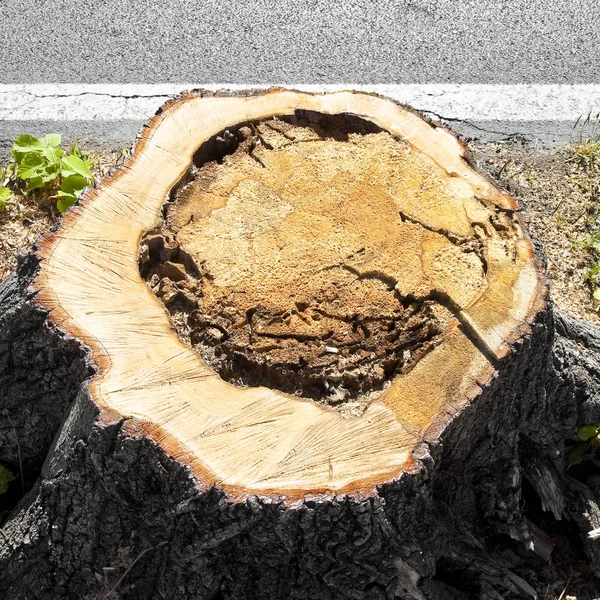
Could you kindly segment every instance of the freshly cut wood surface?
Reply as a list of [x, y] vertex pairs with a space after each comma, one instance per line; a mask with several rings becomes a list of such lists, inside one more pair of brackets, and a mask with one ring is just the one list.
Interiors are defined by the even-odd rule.
[[[52, 310], [52, 320], [90, 346], [100, 370], [90, 388], [106, 422], [126, 418], [131, 434], [150, 435], [174, 457], [190, 465], [205, 486], [216, 484], [237, 497], [253, 494], [294, 497], [321, 492], [364, 492], [410, 468], [412, 451], [426, 436], [435, 436], [460, 406], [472, 400], [493, 375], [495, 363], [509, 353], [511, 344], [529, 332], [529, 323], [544, 305], [546, 292], [531, 244], [522, 231], [514, 202], [468, 165], [457, 139], [389, 100], [348, 91], [320, 96], [275, 89], [263, 95], [243, 97], [205, 97], [195, 93], [174, 101], [150, 122], [129, 161], [65, 217], [61, 230], [43, 242], [43, 264], [36, 282], [40, 302]], [[356, 247], [364, 226], [366, 257], [348, 259], [356, 272], [381, 271], [394, 281], [393, 289], [402, 297], [429, 298], [447, 312], [440, 340], [411, 369], [396, 376], [360, 417], [350, 418], [308, 400], [263, 387], [239, 388], [222, 380], [202, 359], [200, 354], [177, 339], [164, 307], [144, 284], [138, 269], [138, 248], [143, 232], [158, 227], [167, 195], [188, 169], [200, 144], [229, 127], [294, 114], [297, 109], [327, 114], [349, 113], [370, 121], [384, 131], [362, 145], [341, 150], [340, 160], [348, 162], [350, 176], [331, 171], [330, 181], [357, 218], [350, 219], [324, 204], [311, 225], [333, 214], [354, 238], [347, 247], [339, 244], [334, 263]], [[280, 155], [272, 176], [255, 161], [241, 166], [254, 210], [250, 217], [254, 227], [281, 219], [276, 210], [260, 215], [261, 200], [281, 208], [280, 170], [294, 171], [294, 161], [317, 165], [319, 156], [308, 159], [293, 155], [304, 147], [299, 143]], [[277, 280], [246, 272], [237, 249], [248, 238], [231, 236], [229, 245], [210, 252], [217, 285], [265, 285], [267, 296], [277, 288]], [[197, 222], [204, 236], [192, 228], [187, 241], [199, 255], [207, 252], [210, 238], [242, 214], [234, 193], [228, 192], [221, 207]], [[295, 185], [308, 187], [300, 200], [308, 204], [273, 226], [272, 235], [285, 226], [300, 240], [303, 224], [316, 203], [308, 180], [300, 178]], [[271, 201], [260, 189], [259, 173], [276, 192]], [[328, 161], [339, 141], [321, 149]], [[477, 245], [477, 252], [462, 252], [461, 244]], [[365, 188], [370, 188], [374, 204], [365, 201]], [[325, 260], [325, 253], [314, 252], [314, 262]], [[186, 237], [185, 219], [181, 219], [182, 237]], [[353, 183], [362, 171], [363, 183]], [[368, 183], [373, 176], [380, 187]]]

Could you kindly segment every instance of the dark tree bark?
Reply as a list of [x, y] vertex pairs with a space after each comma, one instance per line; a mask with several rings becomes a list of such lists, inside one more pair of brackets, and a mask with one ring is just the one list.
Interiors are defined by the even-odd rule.
[[[523, 511], [524, 481], [534, 490], [544, 511], [576, 523], [593, 571], [600, 577], [600, 544], [586, 534], [600, 525], [599, 494], [569, 476], [564, 467], [565, 441], [573, 438], [579, 425], [600, 422], [600, 328], [564, 315], [549, 303], [537, 311], [528, 331], [513, 343], [509, 354], [495, 361], [495, 376], [480, 384], [480, 392], [452, 412], [435, 435], [430, 431], [412, 451], [412, 466], [377, 484], [370, 493], [310, 493], [296, 498], [269, 494], [232, 495], [217, 481], [205, 486], [197, 472], [154, 439], [140, 421], [100, 407], [90, 386], [98, 369], [92, 351], [76, 337], [65, 332], [35, 292], [41, 265], [33, 253], [22, 260], [18, 272], [0, 286], [0, 463], [39, 477], [5, 522], [0, 547], [0, 595], [8, 600], [52, 598], [211, 599], [291, 598], [338, 599], [506, 598], [535, 595], [535, 591], [494, 548], [496, 538], [510, 539], [546, 559], [552, 549], [546, 537]], [[452, 585], [439, 574], [450, 571], [462, 574], [465, 585]]]

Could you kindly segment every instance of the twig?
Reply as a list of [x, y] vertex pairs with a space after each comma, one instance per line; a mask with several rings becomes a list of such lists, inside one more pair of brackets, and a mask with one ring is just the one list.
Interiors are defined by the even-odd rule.
[[5, 415], [9, 422], [12, 427], [14, 434], [17, 446], [19, 462], [20, 475], [22, 494], [23, 496], [25, 493], [24, 478], [22, 460], [21, 449], [16, 429], [13, 422], [10, 417], [7, 409], [4, 410]]
[[501, 175], [506, 168], [512, 161], [513, 160], [509, 158], [500, 169], [497, 174], [497, 176], [499, 179]]
[[140, 552], [116, 583], [102, 598], [102, 600], [107, 600], [112, 593], [118, 588], [134, 566], [145, 554], [156, 549], [161, 546], [167, 544], [167, 541], [163, 541], [153, 547], [145, 549], [144, 551]]
[[563, 600], [564, 597], [567, 591], [568, 586], [572, 577], [572, 575], [570, 575], [560, 596], [559, 596], [558, 600]]
[[555, 208], [550, 212], [551, 215], [555, 214], [559, 207], [563, 204], [564, 198], [561, 198], [561, 199], [557, 204]]

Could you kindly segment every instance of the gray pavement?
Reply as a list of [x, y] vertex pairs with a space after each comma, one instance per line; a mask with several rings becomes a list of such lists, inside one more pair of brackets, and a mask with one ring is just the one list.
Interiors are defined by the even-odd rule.
[[98, 3], [87, 0], [15, 0], [1, 3], [0, 83], [158, 83], [192, 81], [211, 83], [443, 83], [600, 83], [599, 0], [302, 0], [204, 1], [106, 0]]
[[[14, 0], [0, 5], [0, 84], [74, 83], [79, 84], [177, 83], [270, 84], [388, 84], [449, 83], [514, 84], [600, 84], [600, 0], [296, 0], [208, 1], [175, 0], [164, 2], [142, 0], [91, 2], [87, 0]], [[95, 121], [0, 120], [0, 155], [4, 154], [17, 133], [59, 131], [68, 139], [76, 137], [93, 146], [129, 146], [144, 121], [116, 119]], [[513, 120], [453, 122], [449, 125], [467, 137], [498, 140], [513, 134], [548, 145], [567, 142], [572, 134], [570, 122]]]
[[[22, 133], [29, 133], [38, 137], [50, 132], [62, 133], [64, 144], [70, 144], [76, 138], [84, 148], [104, 149], [121, 148], [129, 148], [144, 124], [143, 120], [89, 121], [75, 121], [54, 122], [50, 121], [18, 121], [0, 122], [0, 163], [10, 159], [10, 149], [15, 138]], [[447, 121], [448, 126], [467, 140], [473, 139], [487, 141], [496, 141], [510, 139], [536, 143], [541, 148], [551, 148], [574, 141], [586, 136], [588, 132], [597, 133], [597, 128], [574, 128], [570, 122], [542, 121]]]

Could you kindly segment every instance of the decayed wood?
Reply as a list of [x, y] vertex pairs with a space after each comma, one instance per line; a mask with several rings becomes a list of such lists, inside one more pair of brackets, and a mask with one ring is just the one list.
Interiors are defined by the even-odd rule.
[[[41, 477], [3, 528], [10, 539], [0, 549], [0, 590], [10, 598], [98, 598], [111, 596], [137, 598], [327, 598], [462, 597], [440, 574], [444, 562], [475, 576], [480, 594], [532, 593], [531, 587], [488, 547], [489, 536], [506, 535], [545, 554], [544, 536], [522, 513], [521, 482], [525, 477], [557, 518], [574, 517], [567, 507], [560, 449], [582, 419], [599, 420], [596, 328], [554, 313], [548, 303], [540, 263], [513, 201], [469, 165], [456, 138], [387, 99], [348, 92], [320, 96], [277, 90], [258, 95], [217, 97], [189, 94], [168, 104], [145, 128], [131, 159], [66, 215], [60, 229], [42, 242], [38, 258], [31, 257], [0, 292], [2, 345], [0, 406], [17, 411], [21, 378], [13, 367], [21, 349], [27, 357], [38, 352], [40, 341], [58, 350], [35, 367], [44, 376], [69, 347], [77, 358], [59, 374], [55, 393], [61, 412], [77, 395], [44, 464]], [[143, 232], [157, 229], [168, 194], [188, 170], [199, 144], [231, 127], [294, 114], [298, 110], [359, 116], [382, 129], [376, 145], [389, 148], [387, 160], [401, 154], [413, 169], [392, 194], [384, 165], [376, 175], [386, 183], [377, 208], [399, 212], [399, 223], [381, 222], [380, 227], [403, 241], [398, 252], [369, 240], [374, 253], [350, 265], [357, 273], [379, 272], [399, 296], [432, 300], [446, 313], [439, 341], [418, 362], [394, 378], [358, 417], [351, 418], [311, 401], [266, 388], [238, 388], [221, 380], [174, 332], [165, 309], [140, 278], [137, 249]], [[53, 412], [43, 399], [29, 404], [41, 423]], [[53, 426], [50, 421], [31, 456], [44, 455]], [[458, 255], [456, 242], [478, 242], [478, 253]], [[215, 269], [238, 264], [218, 252], [211, 257]], [[21, 346], [13, 342], [19, 322], [29, 331]], [[592, 546], [587, 551], [599, 575], [600, 565]], [[580, 506], [596, 506], [581, 489]], [[256, 178], [260, 164], [241, 169]], [[199, 231], [190, 231], [188, 243], [198, 240]], [[23, 433], [24, 418], [14, 426]]]

